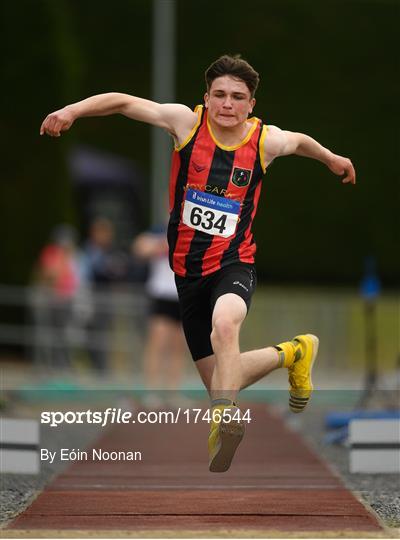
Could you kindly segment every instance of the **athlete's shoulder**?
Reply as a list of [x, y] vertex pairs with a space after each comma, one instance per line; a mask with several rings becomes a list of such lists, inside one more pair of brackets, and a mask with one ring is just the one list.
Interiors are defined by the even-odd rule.
[[173, 136], [175, 140], [175, 149], [179, 151], [189, 142], [194, 135], [201, 122], [202, 115], [203, 111], [203, 105], [199, 105], [195, 107], [194, 111], [188, 107], [182, 106], [186, 108], [185, 116], [184, 118], [182, 112], [182, 121], [177, 127]]
[[263, 142], [265, 159], [267, 167], [277, 156], [280, 155], [285, 144], [285, 132], [277, 126], [271, 125], [265, 125], [264, 128], [265, 132], [265, 136]]
[[268, 137], [274, 140], [279, 140], [282, 136], [283, 132], [282, 129], [274, 125], [265, 124], [266, 132], [267, 130]]
[[160, 104], [162, 114], [169, 124], [173, 126], [187, 126], [194, 125], [197, 119], [197, 113], [184, 104], [172, 103]]

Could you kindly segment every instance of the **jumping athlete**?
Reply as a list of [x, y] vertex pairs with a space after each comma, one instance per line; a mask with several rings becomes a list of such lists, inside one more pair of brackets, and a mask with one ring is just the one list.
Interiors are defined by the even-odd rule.
[[299, 335], [278, 345], [241, 353], [239, 349], [239, 333], [256, 285], [255, 258], [256, 245], [253, 238], [252, 227], [261, 190], [261, 181], [268, 167], [277, 157], [295, 154], [321, 161], [335, 174], [344, 177], [341, 182], [355, 184], [355, 171], [349, 159], [333, 153], [308, 136], [265, 124], [257, 117], [250, 117], [256, 102], [254, 97], [259, 81], [259, 74], [242, 58], [224, 55], [217, 60], [205, 71], [206, 89], [203, 105], [197, 106], [194, 111], [182, 104], [163, 104], [120, 93], [101, 94], [67, 106], [48, 115], [42, 124], [40, 132], [57, 138], [80, 117], [109, 115], [116, 113], [163, 128], [171, 135], [174, 141], [170, 181], [170, 214], [168, 234], [170, 264], [175, 274], [186, 340], [201, 377], [211, 397], [212, 420], [209, 437], [209, 469], [213, 472], [223, 472], [229, 468], [236, 449], [244, 434], [244, 423], [236, 404], [238, 392], [278, 368], [287, 368], [289, 375], [289, 407], [294, 413], [303, 412], [313, 391], [311, 372], [318, 350], [318, 338], [310, 334]]

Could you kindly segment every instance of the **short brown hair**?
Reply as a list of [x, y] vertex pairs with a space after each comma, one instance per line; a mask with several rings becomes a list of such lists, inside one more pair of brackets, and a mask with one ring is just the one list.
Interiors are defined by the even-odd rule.
[[211, 64], [205, 72], [205, 78], [207, 87], [207, 91], [209, 91], [214, 80], [219, 77], [227, 75], [241, 80], [245, 83], [249, 90], [252, 98], [253, 98], [259, 83], [259, 75], [250, 64], [238, 55], [233, 56], [229, 55], [223, 55]]

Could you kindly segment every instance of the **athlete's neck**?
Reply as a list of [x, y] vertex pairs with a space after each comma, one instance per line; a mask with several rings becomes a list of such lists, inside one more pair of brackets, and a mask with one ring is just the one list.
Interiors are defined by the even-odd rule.
[[230, 127], [224, 127], [219, 125], [214, 122], [209, 117], [209, 126], [211, 129], [214, 136], [219, 142], [225, 146], [234, 146], [240, 144], [245, 138], [251, 128], [251, 123], [246, 120], [245, 122], [236, 126]]

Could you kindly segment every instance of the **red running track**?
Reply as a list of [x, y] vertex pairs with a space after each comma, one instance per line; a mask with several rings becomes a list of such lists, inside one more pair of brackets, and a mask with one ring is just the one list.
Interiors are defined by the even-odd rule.
[[176, 537], [183, 531], [205, 532], [229, 536], [253, 531], [258, 535], [271, 532], [298, 534], [332, 532], [334, 536], [353, 533], [370, 535], [383, 532], [377, 520], [344, 486], [321, 459], [310, 450], [299, 435], [286, 427], [281, 417], [273, 414], [264, 406], [251, 406], [252, 420], [230, 470], [222, 474], [209, 473], [207, 466], [207, 439], [208, 427], [207, 423], [167, 425], [116, 425], [108, 430], [94, 447], [109, 451], [134, 450], [142, 452], [142, 462], [113, 462], [83, 461], [74, 463], [51, 483], [28, 508], [9, 525], [9, 531], [25, 530], [94, 531], [142, 531], [159, 536], [170, 531]]

